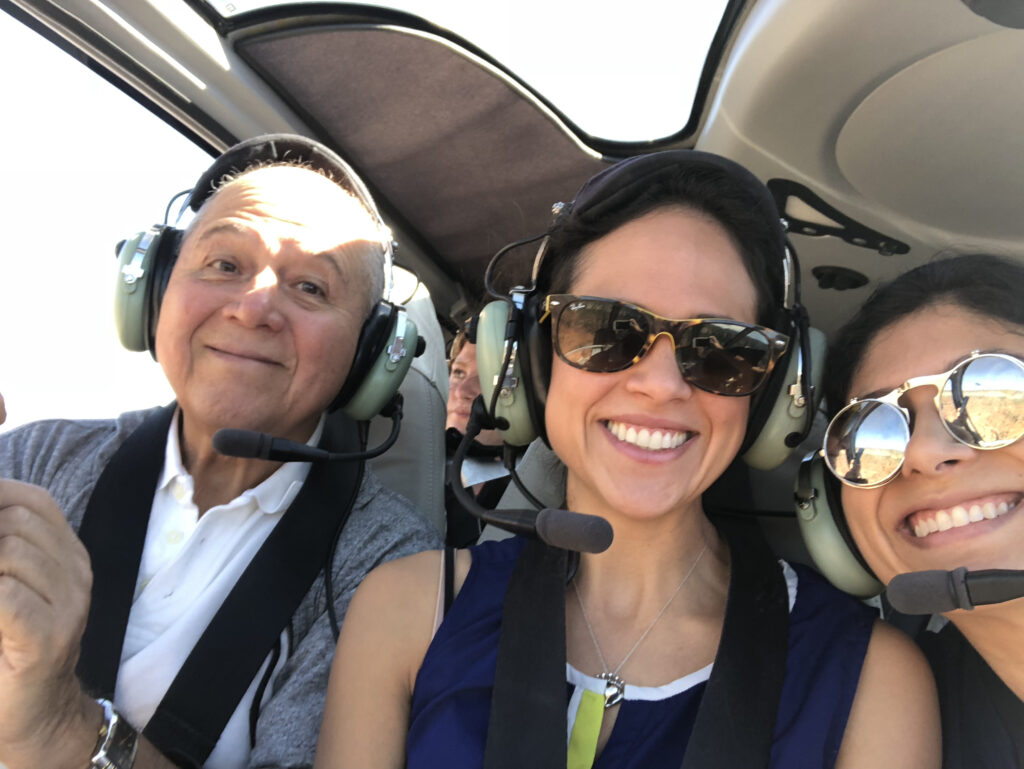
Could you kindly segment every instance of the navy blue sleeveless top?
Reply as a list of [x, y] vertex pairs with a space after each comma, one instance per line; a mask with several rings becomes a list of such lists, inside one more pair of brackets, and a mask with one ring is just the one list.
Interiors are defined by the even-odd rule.
[[[482, 767], [504, 595], [523, 542], [517, 538], [472, 547], [472, 566], [464, 584], [427, 651], [414, 687], [407, 744], [407, 769], [443, 766], [455, 769]], [[875, 616], [870, 609], [833, 588], [814, 572], [800, 565], [786, 566], [791, 608], [787, 667], [774, 734], [771, 767], [790, 769], [833, 767], [839, 750]], [[710, 666], [662, 687], [636, 687], [628, 686], [609, 740], [594, 764], [594, 769], [644, 769], [680, 766], [710, 670]], [[571, 732], [579, 686], [597, 682], [570, 667], [567, 671], [567, 702]]]

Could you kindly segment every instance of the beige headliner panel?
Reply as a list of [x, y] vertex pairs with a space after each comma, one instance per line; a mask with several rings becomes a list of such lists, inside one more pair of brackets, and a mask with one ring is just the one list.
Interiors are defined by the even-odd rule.
[[483, 268], [495, 250], [516, 239], [545, 231], [553, 202], [570, 199], [581, 183], [605, 165], [594, 152], [588, 151], [546, 111], [496, 71], [434, 36], [389, 27], [320, 25], [240, 41], [238, 50], [308, 111], [381, 194], [474, 290], [480, 293]]
[[1011, 128], [1024, 125], [1024, 90], [1020, 87], [1024, 64], [1024, 31], [1006, 30], [965, 42], [932, 55], [893, 76], [868, 95], [843, 126], [836, 144], [836, 158], [842, 172], [859, 193], [878, 204], [895, 209], [927, 226], [946, 229], [966, 239], [982, 237], [1024, 241], [1024, 218], [1021, 213], [1024, 172], [1024, 131]]
[[[1024, 163], [1021, 141], [1021, 61], [1010, 54], [1023, 32], [1005, 29], [972, 13], [960, 0], [757, 0], [725, 63], [697, 147], [727, 155], [748, 166], [762, 179], [786, 178], [804, 185], [847, 216], [911, 246], [909, 254], [887, 257], [832, 237], [792, 237], [802, 265], [805, 301], [814, 323], [831, 334], [879, 283], [943, 253], [980, 251], [1024, 255], [1023, 218], [1014, 209], [1021, 185], [1009, 195]], [[863, 272], [871, 281], [860, 289], [841, 291], [819, 289], [811, 271], [819, 266], [840, 266]], [[913, 96], [894, 97], [901, 82]], [[957, 207], [968, 193], [975, 197], [967, 209]], [[958, 187], [944, 180], [958, 171]], [[924, 116], [933, 109], [939, 116], [929, 123]], [[981, 52], [991, 45], [1004, 51]], [[919, 133], [922, 147], [911, 146]]]

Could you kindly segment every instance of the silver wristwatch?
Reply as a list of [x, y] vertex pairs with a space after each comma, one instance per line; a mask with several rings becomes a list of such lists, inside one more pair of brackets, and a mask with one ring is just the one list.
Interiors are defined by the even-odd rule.
[[89, 769], [131, 769], [135, 760], [139, 734], [114, 708], [112, 703], [104, 698], [96, 700], [104, 709], [104, 720], [99, 731], [96, 750], [90, 760]]

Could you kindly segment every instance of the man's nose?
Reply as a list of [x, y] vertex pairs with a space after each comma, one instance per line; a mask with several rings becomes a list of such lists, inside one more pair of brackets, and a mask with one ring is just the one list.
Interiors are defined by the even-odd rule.
[[249, 286], [245, 287], [242, 293], [227, 309], [230, 315], [244, 325], [252, 327], [264, 326], [274, 329], [281, 327], [283, 320], [280, 305], [280, 288], [277, 277], [273, 270], [268, 265], [255, 276]]

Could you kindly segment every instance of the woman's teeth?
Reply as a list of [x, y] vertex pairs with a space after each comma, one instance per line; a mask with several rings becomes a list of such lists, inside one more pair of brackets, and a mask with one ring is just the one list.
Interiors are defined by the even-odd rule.
[[958, 505], [948, 510], [940, 510], [929, 513], [921, 513], [913, 515], [911, 521], [911, 526], [916, 537], [923, 538], [933, 533], [947, 531], [953, 528], [963, 527], [973, 523], [996, 518], [1005, 514], [1015, 507], [1016, 503], [1005, 500], [997, 503], [990, 501], [982, 504]]
[[619, 440], [649, 450], [659, 450], [672, 449], [682, 445], [692, 434], [688, 432], [639, 428], [610, 420], [606, 423], [607, 429]]

